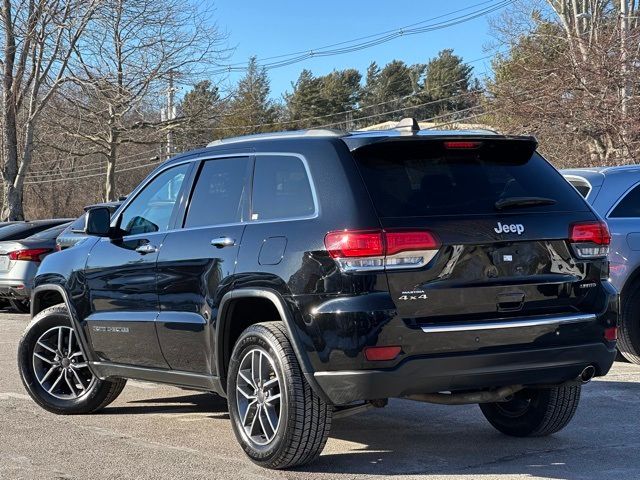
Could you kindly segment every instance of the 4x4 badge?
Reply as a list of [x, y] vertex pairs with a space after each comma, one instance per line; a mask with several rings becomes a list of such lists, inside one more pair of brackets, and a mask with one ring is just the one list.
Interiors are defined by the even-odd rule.
[[400, 300], [406, 301], [409, 300], [419, 300], [417, 299], [425, 300], [428, 298], [424, 291], [422, 290], [414, 290], [410, 291], [406, 291], [400, 292], [403, 294], [397, 299]]
[[520, 236], [524, 231], [524, 226], [521, 224], [502, 224], [499, 221], [494, 229], [495, 233], [516, 233]]

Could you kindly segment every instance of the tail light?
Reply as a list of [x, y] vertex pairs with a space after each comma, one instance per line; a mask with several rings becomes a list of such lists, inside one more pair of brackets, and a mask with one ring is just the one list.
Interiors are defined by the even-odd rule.
[[8, 256], [10, 260], [17, 260], [28, 261], [41, 262], [43, 256], [53, 251], [52, 249], [44, 248], [37, 248], [35, 249], [28, 249], [18, 250], [10, 252]]
[[605, 222], [601, 221], [583, 222], [572, 224], [570, 229], [569, 238], [575, 253], [578, 257], [586, 259], [593, 258], [604, 257], [608, 255], [611, 238], [608, 228]]
[[325, 247], [332, 258], [336, 259], [342, 270], [351, 271], [404, 268], [418, 268], [427, 264], [437, 253], [440, 243], [433, 234], [427, 231], [386, 231], [382, 230], [368, 231], [351, 231], [346, 230], [330, 232], [325, 236]]

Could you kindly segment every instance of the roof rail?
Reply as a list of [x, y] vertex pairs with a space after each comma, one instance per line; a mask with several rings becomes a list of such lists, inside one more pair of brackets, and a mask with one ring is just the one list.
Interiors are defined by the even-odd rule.
[[270, 140], [290, 138], [315, 137], [341, 137], [350, 135], [349, 133], [341, 130], [333, 129], [308, 129], [306, 130], [272, 132], [246, 135], [221, 139], [210, 142], [207, 146], [209, 147], [239, 143], [258, 140]]

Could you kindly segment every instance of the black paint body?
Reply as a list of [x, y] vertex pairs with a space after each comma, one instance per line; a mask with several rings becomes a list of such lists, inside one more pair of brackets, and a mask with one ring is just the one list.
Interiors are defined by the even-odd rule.
[[[102, 377], [121, 376], [164, 382], [225, 393], [225, 333], [239, 304], [249, 298], [271, 302], [285, 322], [305, 376], [318, 393], [335, 404], [393, 396], [449, 390], [465, 390], [517, 384], [551, 384], [574, 379], [587, 365], [595, 365], [598, 376], [606, 374], [614, 360], [615, 344], [604, 340], [604, 330], [617, 322], [617, 294], [608, 282], [607, 260], [576, 261], [566, 240], [570, 223], [598, 219], [585, 202], [583, 210], [552, 215], [536, 213], [534, 209], [475, 216], [379, 218], [349, 148], [376, 138], [347, 141], [339, 136], [265, 139], [212, 147], [177, 157], [155, 171], [183, 161], [192, 164], [168, 231], [120, 238], [93, 238], [46, 258], [39, 269], [32, 305], [34, 314], [52, 302], [52, 292], [63, 292], [85, 344], [94, 372]], [[232, 156], [256, 158], [264, 153], [295, 154], [305, 159], [315, 191], [318, 212], [308, 218], [251, 222], [251, 198], [243, 199], [242, 223], [187, 229], [181, 228], [200, 163], [208, 158]], [[328, 231], [378, 228], [428, 228], [443, 242], [438, 254], [423, 268], [388, 272], [344, 273], [325, 250], [323, 240]], [[421, 327], [442, 323], [497, 321], [583, 313], [597, 314], [595, 321], [563, 325], [425, 334]], [[393, 361], [367, 362], [362, 351], [366, 346], [401, 345], [401, 354]], [[525, 224], [523, 235], [495, 233], [496, 222]], [[401, 301], [402, 291], [424, 290], [425, 300]], [[235, 239], [235, 246], [218, 249], [209, 242], [218, 236]], [[142, 255], [134, 250], [142, 243], [153, 243], [158, 252]], [[126, 327], [128, 332], [98, 330], [95, 326]], [[139, 192], [134, 191], [116, 213], [115, 218]], [[509, 254], [516, 260], [507, 264], [498, 260]]]

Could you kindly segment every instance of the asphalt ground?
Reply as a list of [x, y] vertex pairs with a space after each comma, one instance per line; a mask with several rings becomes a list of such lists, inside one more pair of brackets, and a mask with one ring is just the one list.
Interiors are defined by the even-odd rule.
[[225, 401], [217, 396], [130, 380], [122, 395], [101, 413], [81, 416], [58, 416], [42, 410], [27, 395], [17, 374], [16, 353], [18, 340], [28, 321], [28, 316], [2, 312], [0, 316], [0, 479], [9, 479], [317, 479], [419, 478], [438, 479], [640, 479], [640, 367], [618, 361], [609, 375], [584, 386], [581, 403], [573, 422], [563, 431], [551, 437], [524, 439], [510, 438], [496, 432], [483, 417], [477, 406], [441, 406], [392, 399], [389, 406], [334, 421], [330, 438], [320, 459], [311, 465], [292, 471], [269, 471], [251, 464], [237, 444], [230, 424]]

